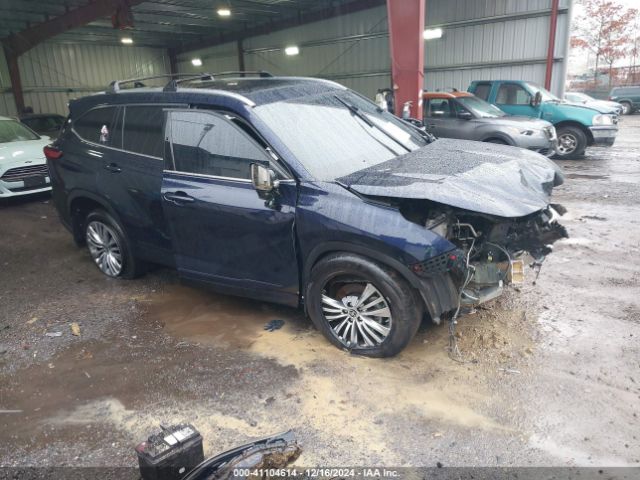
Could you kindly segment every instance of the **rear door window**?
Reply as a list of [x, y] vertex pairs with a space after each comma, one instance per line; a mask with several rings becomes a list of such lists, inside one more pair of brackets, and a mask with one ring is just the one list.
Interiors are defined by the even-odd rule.
[[90, 110], [73, 123], [73, 129], [82, 139], [94, 143], [108, 146], [112, 146], [112, 129], [117, 120], [118, 108], [114, 107], [101, 107]]
[[126, 106], [124, 116], [123, 149], [131, 152], [154, 157], [162, 158], [163, 152], [163, 143], [164, 139], [163, 134], [164, 114], [163, 109], [168, 106], [152, 105], [146, 106]]
[[170, 111], [169, 116], [169, 134], [173, 163], [170, 167], [179, 172], [240, 179], [250, 179], [250, 164], [257, 162], [267, 162], [271, 159], [264, 148], [259, 145], [243, 130], [222, 114], [191, 111]]

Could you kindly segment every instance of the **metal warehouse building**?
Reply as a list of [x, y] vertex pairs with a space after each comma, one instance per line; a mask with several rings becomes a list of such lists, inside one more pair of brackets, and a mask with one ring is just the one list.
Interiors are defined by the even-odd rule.
[[[228, 19], [216, 14], [216, 3], [204, 0], [102, 1], [87, 4], [86, 0], [53, 0], [49, 2], [13, 0], [4, 0], [0, 34], [4, 39], [3, 57], [0, 61], [0, 115], [14, 115], [26, 105], [38, 113], [65, 113], [68, 100], [103, 90], [113, 79], [137, 77], [173, 72], [214, 72], [232, 70], [267, 70], [274, 74], [324, 77], [340, 82], [372, 98], [378, 89], [392, 86], [388, 9], [385, 0], [349, 0], [325, 2], [281, 0], [242, 0], [224, 3], [234, 12]], [[466, 89], [472, 79], [524, 79], [547, 85], [558, 95], [563, 91], [568, 46], [571, 0], [425, 0], [425, 28], [438, 31], [440, 37], [424, 41], [424, 88], [431, 90], [446, 88]], [[113, 28], [124, 5], [124, 18], [125, 29]], [[298, 55], [286, 55], [286, 47], [297, 47]]]

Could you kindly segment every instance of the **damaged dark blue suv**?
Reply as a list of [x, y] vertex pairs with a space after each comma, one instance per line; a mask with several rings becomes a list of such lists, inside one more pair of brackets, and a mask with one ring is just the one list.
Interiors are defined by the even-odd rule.
[[521, 280], [524, 254], [539, 262], [550, 252], [550, 244], [567, 233], [555, 219], [562, 208], [548, 204], [552, 188], [564, 180], [558, 167], [542, 155], [513, 147], [445, 139], [438, 140], [376, 107], [373, 103], [338, 84], [317, 79], [272, 77], [262, 72], [253, 78], [243, 73], [231, 78], [214, 75], [170, 77], [166, 86], [150, 86], [156, 79], [114, 82], [106, 92], [70, 102], [70, 116], [58, 141], [45, 149], [53, 188], [53, 200], [62, 220], [79, 245], [86, 245], [97, 267], [109, 277], [132, 278], [144, 271], [145, 264], [153, 263], [176, 267], [182, 277], [208, 284], [222, 292], [303, 307], [318, 328], [335, 345], [366, 356], [391, 356], [408, 345], [425, 315], [436, 323], [455, 315], [461, 305], [473, 305], [495, 298], [507, 283]]

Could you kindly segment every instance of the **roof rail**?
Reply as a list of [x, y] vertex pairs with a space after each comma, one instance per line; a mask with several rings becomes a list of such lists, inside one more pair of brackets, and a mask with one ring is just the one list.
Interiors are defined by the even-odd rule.
[[266, 71], [223, 71], [225, 72], [209, 73], [205, 73], [197, 75], [193, 75], [183, 78], [174, 78], [164, 87], [164, 91], [175, 91], [180, 83], [198, 80], [203, 81], [214, 81], [217, 77], [228, 76], [235, 76], [256, 75], [262, 78], [270, 78], [274, 76]]
[[175, 91], [179, 83], [198, 80], [205, 81], [213, 81], [216, 77], [227, 76], [240, 76], [255, 75], [261, 78], [270, 78], [274, 76], [269, 72], [261, 70], [257, 71], [228, 71], [213, 73], [198, 73], [164, 74], [138, 78], [112, 81], [107, 92], [114, 93], [120, 91], [123, 84], [133, 83], [135, 88], [140, 88], [145, 86], [143, 81], [164, 78], [168, 78], [169, 82], [163, 88], [164, 91]]
[[108, 93], [114, 93], [120, 91], [123, 84], [133, 83], [135, 88], [140, 88], [145, 86], [143, 82], [149, 80], [164, 78], [168, 78], [173, 79], [183, 77], [193, 77], [197, 78], [209, 75], [209, 74], [202, 73], [197, 75], [192, 73], [183, 73], [181, 74], [163, 74], [151, 76], [136, 78], [121, 80], [116, 80], [111, 82], [108, 89]]

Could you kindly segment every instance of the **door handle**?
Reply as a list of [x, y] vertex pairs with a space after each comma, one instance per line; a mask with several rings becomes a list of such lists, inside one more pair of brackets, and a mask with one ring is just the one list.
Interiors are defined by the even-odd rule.
[[167, 192], [163, 194], [163, 198], [167, 201], [179, 205], [186, 203], [193, 203], [196, 199], [181, 191], [177, 191], [175, 192]]
[[115, 163], [111, 163], [106, 165], [105, 164], [104, 168], [112, 173], [119, 173], [123, 170]]

